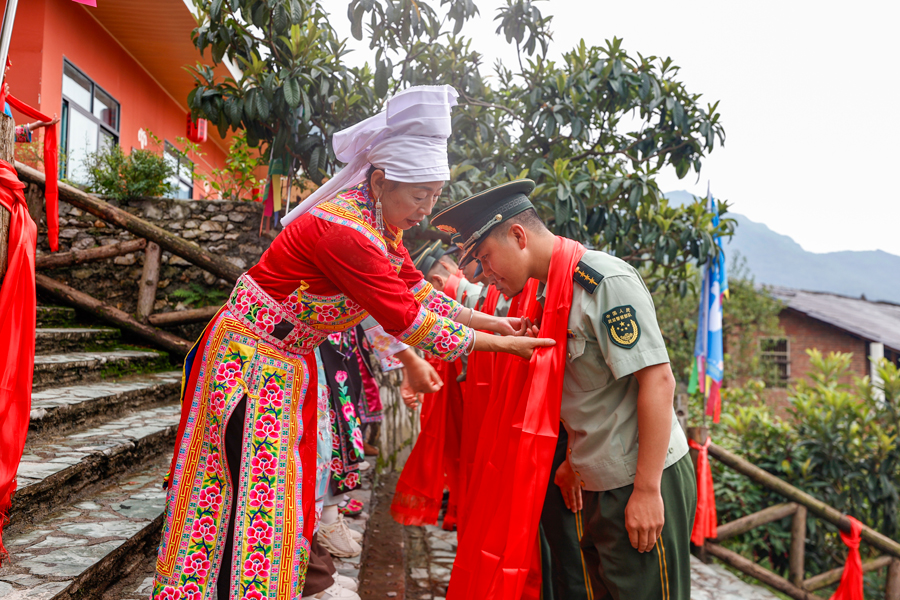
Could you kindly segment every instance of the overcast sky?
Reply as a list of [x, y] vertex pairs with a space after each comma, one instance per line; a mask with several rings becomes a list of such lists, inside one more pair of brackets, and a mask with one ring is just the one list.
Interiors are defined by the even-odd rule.
[[[703, 94], [702, 102], [718, 100], [728, 140], [705, 160], [699, 182], [694, 173], [679, 181], [672, 172], [660, 179], [662, 191], [683, 189], [704, 196], [708, 180], [716, 197], [732, 201], [733, 210], [790, 236], [811, 252], [878, 249], [900, 255], [900, 192], [894, 178], [900, 174], [900, 79], [897, 66], [900, 59], [900, 1], [857, 0], [853, 2], [780, 0], [733, 2], [718, 0], [554, 0], [537, 4], [544, 13], [553, 15], [554, 40], [550, 58], [558, 58], [582, 39], [594, 46], [614, 36], [623, 38], [626, 51], [672, 57], [689, 91]], [[516, 51], [494, 33], [493, 16], [504, 0], [476, 0], [482, 16], [463, 29], [490, 66], [497, 57], [513, 64]], [[349, 24], [343, 9], [333, 19], [341, 34], [349, 37]], [[352, 62], [363, 62], [370, 51], [354, 43]]]

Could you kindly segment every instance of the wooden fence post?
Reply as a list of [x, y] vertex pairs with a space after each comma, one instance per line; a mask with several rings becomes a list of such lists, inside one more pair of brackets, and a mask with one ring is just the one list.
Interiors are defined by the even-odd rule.
[[145, 251], [143, 269], [139, 288], [136, 315], [136, 319], [140, 322], [144, 323], [152, 312], [155, 301], [159, 279], [161, 256], [161, 249], [159, 245], [153, 242], [149, 242], [146, 247]]
[[900, 600], [900, 559], [894, 558], [888, 567], [886, 581], [885, 600]]
[[791, 530], [791, 542], [789, 554], [789, 581], [798, 587], [802, 587], [805, 571], [805, 546], [806, 530], [807, 508], [799, 504], [797, 510], [793, 516]]

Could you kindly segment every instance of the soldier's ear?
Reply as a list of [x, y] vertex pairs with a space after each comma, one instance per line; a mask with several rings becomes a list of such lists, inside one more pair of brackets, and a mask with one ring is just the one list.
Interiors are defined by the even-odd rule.
[[439, 291], [443, 291], [446, 281], [444, 277], [436, 273], [434, 273], [429, 276], [429, 281], [433, 286], [433, 287]]
[[518, 246], [520, 250], [526, 248], [528, 240], [527, 232], [521, 224], [516, 223], [511, 226], [508, 233], [510, 241], [514, 242]]

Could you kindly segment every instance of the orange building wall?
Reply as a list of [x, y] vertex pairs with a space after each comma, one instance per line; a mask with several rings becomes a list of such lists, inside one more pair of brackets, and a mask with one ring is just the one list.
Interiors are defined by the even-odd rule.
[[[62, 101], [61, 97], [63, 58], [67, 59], [120, 103], [120, 145], [126, 153], [139, 146], [138, 131], [142, 128], [151, 130], [157, 137], [174, 143], [176, 138], [186, 134], [186, 99], [173, 99], [87, 11], [91, 10], [69, 0], [20, 0], [10, 51], [13, 67], [9, 75], [11, 93], [34, 106], [48, 115], [61, 113]], [[201, 146], [205, 156], [191, 156], [200, 172], [207, 173], [213, 168], [223, 168], [226, 155], [226, 146], [215, 143], [212, 132], [209, 140]], [[200, 185], [195, 184], [195, 198], [204, 195]], [[26, 120], [20, 115], [15, 115], [18, 123]], [[165, 47], [159, 47], [158, 52], [165, 52]]]

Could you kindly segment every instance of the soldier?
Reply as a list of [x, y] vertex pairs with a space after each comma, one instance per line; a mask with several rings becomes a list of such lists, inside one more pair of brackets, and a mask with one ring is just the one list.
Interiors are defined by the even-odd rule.
[[[580, 526], [585, 565], [596, 598], [608, 594], [615, 600], [690, 599], [689, 541], [696, 507], [696, 485], [686, 439], [677, 421], [672, 403], [675, 384], [651, 296], [638, 272], [622, 260], [600, 251], [585, 252], [571, 273], [573, 284], [560, 412], [567, 435], [567, 448], [552, 476], [566, 506], [573, 511]], [[491, 188], [446, 209], [432, 219], [433, 225], [464, 240], [461, 265], [477, 259], [489, 281], [510, 298], [521, 291], [530, 277], [546, 284], [557, 239], [542, 223], [528, 197], [535, 185], [529, 180], [519, 180]], [[564, 542], [556, 551], [569, 554], [562, 560], [577, 567], [581, 557], [571, 556], [571, 545]], [[542, 302], [545, 289], [542, 284], [537, 296]]]

